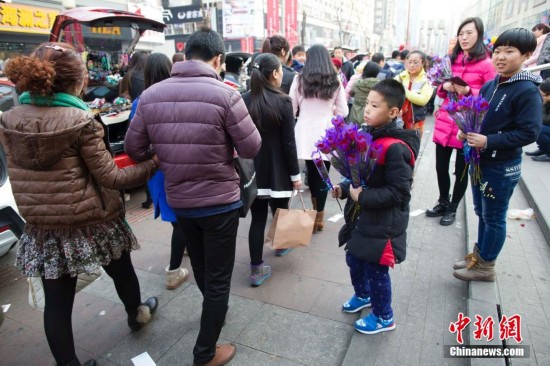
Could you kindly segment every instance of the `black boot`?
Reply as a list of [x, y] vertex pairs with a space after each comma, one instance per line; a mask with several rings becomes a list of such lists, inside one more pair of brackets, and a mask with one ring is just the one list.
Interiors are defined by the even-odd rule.
[[76, 356], [75, 357], [67, 366], [97, 366], [97, 362], [95, 359], [91, 359], [87, 361], [83, 364], [82, 365]]
[[145, 325], [149, 322], [156, 311], [158, 307], [158, 299], [155, 297], [151, 297], [145, 301], [147, 302], [142, 303], [134, 313], [128, 315], [128, 325], [132, 331], [137, 331], [141, 329]]
[[449, 206], [450, 205], [449, 196], [445, 197], [440, 197], [438, 201], [438, 203], [434, 208], [427, 210], [426, 215], [426, 216], [431, 217], [438, 217], [443, 215]]
[[456, 212], [458, 204], [452, 203], [451, 202], [447, 209], [444, 213], [442, 219], [441, 217], [440, 223], [441, 225], [446, 226], [452, 225], [455, 221], [456, 216]]

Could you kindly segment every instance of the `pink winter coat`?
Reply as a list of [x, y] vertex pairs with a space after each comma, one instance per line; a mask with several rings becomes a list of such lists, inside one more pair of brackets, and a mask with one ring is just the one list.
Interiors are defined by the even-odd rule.
[[[457, 76], [467, 82], [473, 95], [478, 95], [481, 88], [486, 82], [495, 79], [496, 73], [490, 57], [479, 61], [470, 62], [468, 61], [463, 62], [464, 54], [460, 53], [452, 65], [452, 70], [453, 76]], [[439, 85], [437, 92], [438, 97], [445, 99], [442, 105], [436, 113], [436, 117], [433, 140], [436, 143], [446, 147], [463, 148], [463, 143], [456, 139], [458, 128], [444, 108], [448, 103], [447, 92]]]

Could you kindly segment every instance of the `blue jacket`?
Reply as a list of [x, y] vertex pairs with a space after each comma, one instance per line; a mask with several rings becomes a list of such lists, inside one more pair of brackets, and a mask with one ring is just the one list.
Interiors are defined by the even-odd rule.
[[543, 81], [540, 77], [526, 71], [521, 71], [509, 79], [499, 84], [499, 75], [493, 80], [488, 82], [481, 88], [480, 93], [491, 104], [482, 124], [481, 133], [487, 137], [487, 148], [481, 152], [481, 165], [494, 164], [518, 158], [522, 155], [522, 147], [535, 142], [541, 129], [542, 113], [542, 99], [537, 85]]
[[[166, 195], [164, 183], [164, 175], [159, 169], [153, 177], [149, 180], [148, 185], [151, 196], [154, 206], [154, 217], [155, 219], [161, 216], [162, 221], [172, 222], [176, 222], [177, 220], [175, 213], [172, 209], [168, 204], [166, 199]], [[136, 111], [139, 100], [139, 97], [133, 101], [131, 110], [129, 118], [130, 122]]]

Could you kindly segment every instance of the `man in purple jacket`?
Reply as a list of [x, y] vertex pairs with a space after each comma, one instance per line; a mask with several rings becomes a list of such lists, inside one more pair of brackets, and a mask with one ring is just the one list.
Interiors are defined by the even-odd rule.
[[234, 167], [233, 156], [234, 148], [242, 158], [253, 158], [260, 150], [261, 138], [239, 93], [223, 83], [219, 76], [225, 56], [223, 40], [218, 33], [205, 29], [196, 32], [188, 39], [185, 49], [186, 61], [173, 64], [171, 78], [155, 84], [144, 91], [125, 139], [126, 152], [136, 161], [141, 161], [151, 156], [153, 151], [157, 154], [164, 175], [168, 204], [174, 209], [180, 226], [188, 239], [188, 251], [197, 284], [204, 297], [200, 330], [193, 352], [195, 365], [223, 365], [233, 358], [236, 349], [234, 344], [216, 345], [227, 312], [232, 271], [234, 265], [237, 229], [239, 221], [240, 196], [239, 177]]

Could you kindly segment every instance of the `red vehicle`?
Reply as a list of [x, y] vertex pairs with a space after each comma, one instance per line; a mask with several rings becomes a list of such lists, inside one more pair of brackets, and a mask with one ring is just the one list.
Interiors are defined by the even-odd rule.
[[79, 7], [65, 12], [58, 15], [53, 24], [49, 40], [53, 42], [63, 42], [71, 44], [86, 58], [89, 75], [88, 87], [83, 97], [85, 102], [89, 102], [99, 99], [105, 99], [106, 104], [96, 110], [101, 116], [108, 129], [111, 148], [115, 154], [115, 161], [118, 167], [133, 165], [132, 161], [124, 151], [124, 139], [129, 121], [128, 117], [130, 113], [128, 106], [118, 106], [112, 104], [119, 95], [119, 76], [127, 67], [130, 56], [143, 33], [147, 31], [163, 32], [165, 24], [138, 14], [114, 9], [89, 7]]

